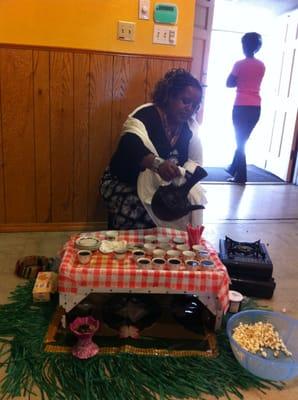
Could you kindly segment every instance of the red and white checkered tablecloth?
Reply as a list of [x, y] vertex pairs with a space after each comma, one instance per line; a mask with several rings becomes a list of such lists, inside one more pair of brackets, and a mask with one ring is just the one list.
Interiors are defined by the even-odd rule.
[[[134, 259], [128, 255], [124, 260], [116, 260], [112, 254], [103, 254], [98, 251], [93, 254], [90, 264], [82, 265], [78, 263], [76, 253], [75, 242], [79, 235], [71, 237], [65, 245], [62, 261], [59, 269], [58, 290], [61, 293], [77, 294], [81, 290], [85, 288], [92, 289], [103, 288], [108, 290], [125, 289], [131, 290], [136, 289], [143, 289], [146, 293], [151, 288], [163, 288], [165, 292], [169, 290], [177, 290], [177, 292], [199, 292], [209, 293], [217, 297], [224, 313], [227, 309], [228, 305], [229, 277], [226, 268], [219, 259], [216, 252], [208, 242], [202, 239], [200, 244], [203, 244], [209, 251], [210, 257], [215, 264], [215, 268], [211, 271], [181, 271], [138, 269]], [[166, 228], [152, 228], [154, 229], [122, 231], [118, 232], [118, 240], [126, 240], [129, 244], [143, 242], [145, 234], [150, 234], [158, 236], [164, 236], [172, 238], [177, 237], [188, 240], [187, 232]], [[99, 239], [104, 239], [105, 235], [104, 230], [99, 232], [89, 233], [88, 236], [95, 236]]]

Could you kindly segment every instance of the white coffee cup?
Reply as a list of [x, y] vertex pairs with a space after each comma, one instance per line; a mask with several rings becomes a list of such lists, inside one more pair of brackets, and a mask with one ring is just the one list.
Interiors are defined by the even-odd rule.
[[120, 250], [115, 250], [114, 252], [116, 259], [124, 259], [126, 255], [126, 250], [122, 249], [118, 249]]
[[145, 235], [144, 238], [145, 243], [155, 243], [157, 239], [156, 236], [152, 235]]
[[91, 259], [92, 253], [90, 250], [81, 250], [77, 252], [78, 258], [80, 264], [85, 264], [89, 263]]
[[196, 271], [200, 269], [200, 265], [199, 261], [192, 259], [187, 259], [185, 263], [187, 270], [192, 271]]
[[156, 245], [152, 243], [145, 243], [144, 245], [144, 249], [145, 253], [149, 255], [153, 254], [153, 252], [156, 247]]
[[181, 256], [181, 252], [178, 250], [170, 249], [172, 250], [168, 250], [166, 253], [167, 257], [170, 258], [179, 258]]
[[153, 252], [153, 257], [155, 257], [164, 258], [166, 253], [166, 251], [162, 249], [161, 249], [157, 248], [159, 249], [154, 249]]
[[182, 238], [178, 237], [174, 237], [173, 242], [177, 245], [182, 245], [186, 244], [186, 241]]
[[133, 256], [134, 259], [137, 260], [140, 258], [144, 258], [145, 257], [145, 253], [144, 251], [140, 249], [137, 249], [132, 252]]
[[160, 257], [156, 257], [152, 259], [152, 268], [155, 269], [162, 269], [164, 268], [166, 264], [166, 260], [164, 258]]
[[194, 259], [196, 255], [196, 253], [192, 251], [186, 250], [188, 251], [183, 251], [182, 256], [183, 254], [183, 258], [185, 261], [190, 259]]
[[159, 243], [158, 246], [159, 248], [166, 251], [170, 249], [171, 249], [171, 244], [167, 242], [163, 243]]
[[182, 264], [180, 259], [178, 258], [169, 258], [167, 262], [168, 266], [170, 270], [179, 270], [179, 268], [180, 268]]
[[107, 240], [116, 240], [118, 237], [118, 232], [114, 230], [109, 230], [111, 231], [106, 231], [105, 236]]
[[215, 265], [213, 261], [211, 260], [205, 259], [201, 261], [200, 262], [201, 266], [207, 270], [211, 270], [215, 268]]
[[199, 254], [200, 251], [206, 251], [206, 248], [202, 245], [201, 245], [196, 244], [192, 246], [192, 250], [197, 254]]
[[150, 258], [144, 257], [140, 257], [142, 258], [138, 258], [137, 262], [138, 268], [143, 269], [147, 269], [151, 267], [151, 262]]
[[176, 245], [176, 249], [182, 252], [185, 251], [189, 250], [189, 246], [185, 244], [178, 244], [180, 245]]
[[231, 313], [236, 313], [241, 310], [240, 309], [243, 298], [243, 295], [239, 292], [230, 290], [229, 293], [229, 307], [228, 311]]

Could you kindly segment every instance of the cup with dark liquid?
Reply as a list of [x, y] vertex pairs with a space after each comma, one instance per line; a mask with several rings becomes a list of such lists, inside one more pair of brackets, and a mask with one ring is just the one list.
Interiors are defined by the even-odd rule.
[[136, 261], [140, 258], [145, 257], [145, 253], [144, 251], [140, 249], [137, 249], [132, 252], [133, 257]]
[[199, 261], [192, 259], [188, 259], [187, 261], [186, 259], [185, 266], [186, 264], [186, 269], [190, 271], [195, 271], [200, 270], [200, 265]]
[[166, 260], [164, 258], [160, 257], [156, 257], [152, 259], [152, 268], [154, 269], [158, 269], [156, 270], [162, 269], [164, 268], [166, 264]]
[[180, 268], [182, 264], [180, 259], [178, 258], [169, 258], [167, 262], [168, 266], [169, 269], [172, 270], [179, 270], [179, 268]]
[[150, 268], [151, 264], [151, 259], [146, 257], [140, 257], [142, 258], [138, 258], [137, 263], [138, 268], [141, 269], [146, 269]]
[[92, 252], [89, 250], [81, 250], [77, 252], [78, 258], [78, 260], [80, 264], [85, 264], [89, 263], [91, 258]]

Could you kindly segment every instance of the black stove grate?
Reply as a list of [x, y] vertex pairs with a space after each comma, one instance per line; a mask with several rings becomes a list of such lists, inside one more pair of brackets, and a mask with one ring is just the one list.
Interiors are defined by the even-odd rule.
[[253, 257], [257, 259], [262, 257], [263, 261], [266, 257], [266, 254], [261, 245], [261, 241], [260, 240], [253, 242], [239, 242], [232, 239], [227, 236], [225, 238], [225, 246], [227, 254], [229, 258], [234, 258], [238, 256], [243, 257]]

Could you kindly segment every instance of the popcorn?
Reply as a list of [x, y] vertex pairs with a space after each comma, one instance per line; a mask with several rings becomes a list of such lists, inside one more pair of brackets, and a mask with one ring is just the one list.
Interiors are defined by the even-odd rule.
[[235, 328], [232, 336], [235, 341], [244, 349], [254, 354], [260, 353], [262, 357], [266, 358], [268, 355], [265, 349], [272, 349], [274, 357], [278, 357], [282, 351], [288, 357], [292, 356], [292, 354], [286, 347], [283, 341], [271, 323], [258, 322], [253, 324], [245, 324], [241, 323]]

